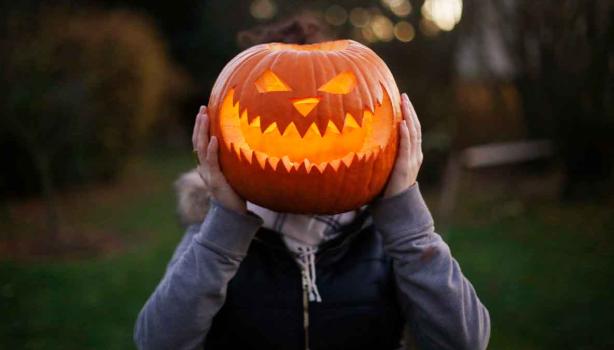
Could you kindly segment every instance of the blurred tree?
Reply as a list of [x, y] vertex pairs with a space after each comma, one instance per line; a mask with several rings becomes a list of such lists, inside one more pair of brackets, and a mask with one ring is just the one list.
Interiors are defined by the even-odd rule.
[[95, 180], [113, 178], [121, 168], [130, 150], [143, 141], [153, 123], [172, 110], [173, 101], [185, 83], [181, 73], [169, 62], [164, 46], [150, 23], [142, 16], [122, 11], [84, 11], [74, 12], [61, 8], [43, 8], [33, 13], [17, 12], [7, 18], [5, 35], [0, 42], [1, 57], [0, 102], [2, 117], [0, 121], [0, 140], [2, 157], [13, 161], [5, 162], [5, 170], [0, 178], [0, 193], [42, 192], [48, 204], [49, 233], [58, 233], [60, 225], [55, 196], [55, 187]]
[[509, 81], [515, 86], [521, 97], [521, 107], [530, 137], [550, 137], [555, 141], [563, 161], [566, 180], [562, 193], [567, 198], [591, 198], [604, 192], [605, 187], [611, 185], [614, 163], [614, 106], [612, 102], [612, 61], [614, 45], [614, 9], [609, 0], [517, 1], [465, 0], [465, 12], [468, 18], [463, 22], [462, 39], [466, 44], [480, 47], [479, 54], [472, 56], [474, 66], [479, 68], [480, 79]]

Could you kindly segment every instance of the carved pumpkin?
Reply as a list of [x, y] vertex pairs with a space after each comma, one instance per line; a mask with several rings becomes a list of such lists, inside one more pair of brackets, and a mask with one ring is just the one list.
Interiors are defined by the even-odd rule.
[[280, 212], [323, 214], [337, 213], [354, 209], [372, 200], [385, 185], [395, 160], [397, 145], [397, 125], [400, 120], [400, 96], [393, 77], [386, 65], [372, 50], [354, 41], [344, 40], [305, 45], [274, 43], [257, 45], [242, 52], [227, 64], [216, 81], [211, 94], [208, 108], [211, 119], [211, 132], [220, 139], [220, 164], [229, 183], [241, 196], [254, 203]]

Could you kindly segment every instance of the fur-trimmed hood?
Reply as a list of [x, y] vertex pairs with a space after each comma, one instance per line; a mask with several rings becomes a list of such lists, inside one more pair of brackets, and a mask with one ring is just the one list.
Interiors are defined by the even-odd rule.
[[177, 213], [180, 224], [185, 227], [195, 224], [201, 223], [204, 219], [209, 208], [209, 203], [210, 193], [204, 182], [195, 168], [185, 173], [184, 173], [175, 181], [174, 186], [177, 197]]

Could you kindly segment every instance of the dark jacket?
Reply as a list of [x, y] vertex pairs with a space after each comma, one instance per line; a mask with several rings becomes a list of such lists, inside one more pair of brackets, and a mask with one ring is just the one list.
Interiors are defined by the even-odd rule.
[[205, 349], [226, 349], [232, 343], [232, 348], [249, 349], [255, 348], [278, 349], [303, 349], [305, 337], [309, 336], [310, 349], [396, 349], [400, 347], [401, 333], [404, 322], [397, 299], [395, 283], [391, 259], [384, 254], [381, 239], [370, 226], [364, 227], [358, 226], [325, 245], [316, 256], [317, 284], [323, 299], [320, 303], [308, 303], [308, 326], [304, 325], [303, 304], [304, 291], [301, 282], [301, 271], [277, 233], [264, 229], [258, 232], [236, 274], [229, 284], [225, 304], [215, 317], [205, 343]]
[[164, 277], [139, 314], [135, 330], [135, 343], [142, 349], [275, 349], [343, 349], [394, 349], [400, 346], [402, 323], [408, 322], [420, 349], [486, 349], [490, 328], [488, 312], [480, 302], [471, 284], [466, 280], [444, 241], [434, 232], [432, 219], [416, 185], [397, 196], [373, 203], [367, 215], [359, 219], [338, 238], [321, 247], [316, 264], [321, 303], [306, 301], [299, 269], [277, 233], [261, 228], [262, 220], [254, 215], [242, 215], [212, 203], [203, 225], [192, 225], [177, 248]]

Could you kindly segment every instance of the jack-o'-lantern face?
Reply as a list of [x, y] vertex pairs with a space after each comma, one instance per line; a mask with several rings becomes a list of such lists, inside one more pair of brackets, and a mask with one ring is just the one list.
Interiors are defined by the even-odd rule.
[[[371, 50], [353, 41], [337, 41], [310, 45], [266, 44], [256, 46], [242, 53], [229, 63], [218, 79], [212, 93], [209, 110], [213, 118], [212, 131], [222, 140], [221, 161], [223, 170], [232, 186], [247, 199], [273, 209], [292, 212], [326, 213], [337, 212], [361, 205], [379, 192], [384, 185], [394, 161], [397, 122], [400, 118], [398, 90], [387, 67]], [[337, 186], [320, 194], [328, 184]], [[357, 187], [344, 189], [348, 181]]]

